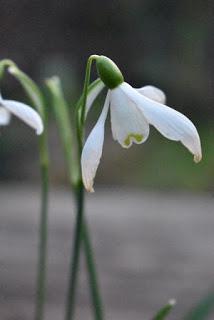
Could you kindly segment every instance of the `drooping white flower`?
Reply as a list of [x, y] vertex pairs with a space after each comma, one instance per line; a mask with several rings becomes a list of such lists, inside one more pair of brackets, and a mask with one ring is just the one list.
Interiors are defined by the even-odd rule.
[[[81, 159], [82, 175], [84, 185], [87, 191], [93, 192], [93, 183], [102, 153], [104, 138], [104, 128], [109, 108], [110, 108], [111, 126], [113, 138], [120, 143], [122, 147], [129, 148], [133, 143], [140, 144], [146, 141], [149, 135], [149, 126], [152, 125], [165, 137], [171, 140], [180, 141], [194, 156], [194, 161], [199, 162], [202, 157], [200, 138], [194, 124], [185, 116], [181, 113], [165, 105], [166, 98], [164, 92], [157, 88], [152, 86], [146, 86], [139, 89], [135, 89], [122, 80], [118, 82], [118, 78], [115, 86], [104, 77], [104, 80], [109, 88], [103, 110], [96, 124], [89, 135], [84, 146]], [[96, 92], [97, 95], [102, 90], [102, 86]], [[90, 100], [89, 101], [93, 102], [95, 98]], [[88, 111], [91, 105], [88, 104]]]
[[24, 103], [12, 100], [9, 100], [3, 99], [1, 95], [0, 96], [0, 126], [7, 125], [10, 123], [11, 115], [12, 114], [19, 118], [20, 119], [35, 130], [37, 135], [40, 135], [43, 131], [43, 124], [41, 118], [37, 112], [32, 108]]

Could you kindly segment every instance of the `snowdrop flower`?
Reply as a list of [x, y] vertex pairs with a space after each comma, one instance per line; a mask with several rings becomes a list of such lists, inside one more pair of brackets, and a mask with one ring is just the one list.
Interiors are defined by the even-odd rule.
[[39, 115], [34, 109], [27, 105], [21, 102], [10, 100], [4, 100], [0, 94], [0, 126], [8, 125], [10, 123], [11, 115], [12, 114], [13, 114], [35, 130], [37, 135], [40, 135], [43, 131], [43, 124], [41, 119]]
[[[202, 158], [200, 138], [194, 124], [185, 116], [181, 113], [165, 105], [166, 98], [164, 93], [160, 90], [152, 86], [148, 86], [138, 89], [134, 88], [124, 81], [122, 74], [116, 65], [108, 58], [103, 56], [99, 56], [96, 61], [97, 69], [99, 75], [102, 81], [106, 86], [108, 90], [103, 109], [97, 122], [88, 137], [83, 148], [81, 160], [82, 176], [84, 185], [87, 191], [93, 192], [93, 183], [102, 153], [104, 138], [104, 128], [109, 108], [110, 108], [111, 124], [112, 133], [114, 140], [118, 141], [123, 148], [129, 148], [133, 143], [140, 144], [146, 141], [149, 135], [150, 125], [152, 125], [165, 137], [171, 140], [180, 141], [194, 156], [194, 161], [199, 162]], [[96, 89], [96, 94], [93, 95], [93, 99], [89, 97], [90, 104], [85, 108], [89, 110], [96, 96], [101, 91], [102, 86]]]

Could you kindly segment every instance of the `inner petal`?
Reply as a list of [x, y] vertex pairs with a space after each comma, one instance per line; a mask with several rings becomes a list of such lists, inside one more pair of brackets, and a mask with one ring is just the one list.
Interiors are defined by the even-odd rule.
[[111, 123], [113, 138], [119, 142], [123, 148], [128, 148], [134, 143], [139, 144], [144, 142], [148, 138], [149, 132], [149, 125], [143, 114], [138, 109], [134, 103], [127, 97], [119, 87], [111, 91], [111, 102], [110, 106], [111, 112]]
[[162, 104], [166, 104], [166, 96], [164, 92], [158, 88], [154, 86], [150, 85], [148, 85], [141, 88], [136, 89], [139, 93], [150, 99], [160, 103]]

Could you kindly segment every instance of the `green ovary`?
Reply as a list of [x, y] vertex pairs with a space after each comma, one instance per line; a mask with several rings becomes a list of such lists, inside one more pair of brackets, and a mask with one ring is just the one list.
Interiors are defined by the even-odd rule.
[[138, 143], [142, 142], [143, 138], [143, 135], [139, 134], [136, 134], [132, 133], [128, 135], [124, 141], [124, 144], [128, 147], [130, 144], [132, 140], [134, 140]]

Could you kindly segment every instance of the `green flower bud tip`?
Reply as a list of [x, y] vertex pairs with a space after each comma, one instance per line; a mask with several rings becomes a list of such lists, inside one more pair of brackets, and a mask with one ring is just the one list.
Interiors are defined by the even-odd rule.
[[100, 56], [96, 58], [96, 65], [99, 76], [103, 82], [109, 89], [113, 89], [117, 87], [122, 83], [125, 81], [121, 72], [117, 66], [112, 60], [105, 56]]

